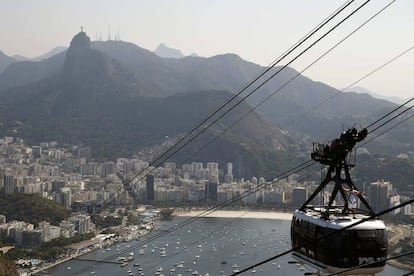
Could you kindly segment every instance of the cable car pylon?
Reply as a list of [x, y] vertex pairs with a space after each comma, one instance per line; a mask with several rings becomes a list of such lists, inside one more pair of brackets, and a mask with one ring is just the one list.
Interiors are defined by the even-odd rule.
[[324, 179], [318, 187], [299, 209], [301, 211], [305, 211], [305, 209], [310, 207], [309, 204], [332, 180], [335, 184], [326, 207], [320, 210], [322, 219], [329, 219], [330, 210], [332, 209], [332, 205], [338, 193], [340, 193], [345, 203], [343, 211], [345, 213], [349, 212], [348, 197], [345, 193], [344, 189], [342, 188], [344, 184], [351, 190], [357, 190], [355, 194], [366, 209], [369, 215], [376, 214], [365, 199], [361, 194], [356, 186], [352, 181], [350, 176], [349, 169], [355, 165], [347, 161], [351, 159], [350, 155], [356, 143], [362, 141], [367, 136], [368, 132], [366, 128], [365, 128], [358, 132], [356, 128], [351, 128], [341, 134], [340, 137], [332, 141], [330, 145], [324, 144], [314, 143], [311, 158], [316, 161], [324, 165], [328, 165], [329, 167]]

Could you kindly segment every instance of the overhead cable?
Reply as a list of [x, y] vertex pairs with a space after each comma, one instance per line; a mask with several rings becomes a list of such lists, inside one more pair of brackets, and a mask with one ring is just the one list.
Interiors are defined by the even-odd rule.
[[[304, 112], [300, 114], [300, 115], [284, 124], [283, 123], [283, 127], [286, 127], [290, 125], [311, 112], [315, 110], [330, 100], [339, 95], [344, 91], [352, 87], [361, 81], [365, 79], [381, 69], [388, 65], [413, 49], [414, 49], [414, 46], [413, 46], [399, 54], [381, 65], [377, 67], [373, 70], [366, 74], [343, 89], [332, 95], [316, 105]], [[193, 153], [193, 155], [201, 151], [214, 141], [216, 139], [212, 139], [211, 142], [210, 142], [201, 148], [195, 153]], [[240, 151], [228, 159], [229, 162], [242, 153], [242, 151]], [[404, 103], [403, 105], [405, 105], [410, 102], [412, 99]], [[219, 136], [223, 133], [221, 133], [216, 136]], [[401, 106], [397, 108], [401, 108], [403, 106]], [[391, 112], [391, 113], [395, 111], [395, 110]]]
[[[414, 46], [413, 46], [399, 54], [386, 62], [368, 73], [363, 76], [346, 87], [337, 92], [311, 108], [301, 114], [295, 118], [283, 124], [283, 128], [295, 122], [299, 119], [313, 111], [318, 108], [325, 103], [339, 95], [343, 92], [347, 90], [378, 71], [391, 63], [407, 53], [413, 49], [414, 49]], [[404, 103], [407, 104], [408, 102]]]
[[378, 126], [372, 130], [368, 131], [371, 133], [375, 132], [377, 130], [383, 126], [387, 124], [400, 116], [405, 113], [412, 109], [414, 106], [413, 104], [412, 106], [411, 106], [397, 114], [392, 117]]
[[[330, 33], [342, 24], [353, 15], [357, 12], [369, 2], [372, 0], [367, 0], [363, 3], [344, 18], [340, 22], [336, 24], [315, 41], [309, 46], [302, 51], [296, 56], [269, 77], [262, 83], [238, 101], [232, 106], [219, 116], [211, 122], [200, 131], [182, 145], [175, 150], [171, 153], [166, 156], [161, 163], [166, 161], [181, 150], [188, 144], [198, 137], [219, 120], [226, 115], [245, 100], [248, 97], [254, 93], [266, 83], [286, 68], [293, 62], [305, 53], [323, 39]], [[154, 169], [150, 170], [151, 171], [146, 173], [138, 179], [138, 181], [143, 179], [146, 174], [150, 173]], [[138, 174], [134, 179], [138, 178], [140, 174]]]
[[[210, 120], [214, 116], [231, 102], [244, 92], [249, 87], [272, 69], [285, 58], [310, 38], [321, 29], [328, 23], [337, 16], [356, 0], [350, 0], [345, 3], [336, 10], [293, 45], [283, 53], [266, 68], [260, 72], [251, 80], [241, 88], [215, 110], [211, 113], [204, 119], [195, 126], [182, 137], [172, 146], [154, 160], [152, 161], [150, 166], [154, 164], [162, 158], [176, 146], [183, 141]], [[267, 78], [260, 86], [262, 86], [268, 82], [271, 78]]]
[[[177, 153], [189, 143], [199, 136], [203, 133], [219, 120], [222, 118], [239, 105], [260, 88], [267, 82], [278, 74], [287, 67], [293, 62], [305, 53], [324, 38], [358, 11], [371, 0], [367, 0], [360, 6], [348, 15], [338, 23], [330, 29], [319, 38], [301, 52], [269, 77], [261, 84], [246, 95], [240, 99], [232, 106], [225, 111], [217, 118], [216, 118], [206, 126], [199, 132], [188, 141], [166, 157], [163, 161], [167, 160]], [[392, 2], [397, 1], [395, 0]]]
[[[183, 247], [177, 252], [176, 250], [175, 255], [171, 255], [166, 258], [163, 259], [152, 267], [153, 268], [159, 267], [159, 266], [167, 261], [172, 258], [176, 256], [183, 251], [187, 250], [185, 249], [187, 248]], [[233, 223], [235, 221], [241, 218], [250, 212], [248, 211], [244, 211], [243, 213], [238, 216], [231, 219], [221, 226], [220, 227], [220, 228], [224, 228], [229, 225]], [[213, 234], [217, 234], [217, 230], [213, 230], [213, 231], [208, 232], [201, 237], [201, 238], [196, 240], [189, 245], [189, 246], [197, 244], [200, 244], [200, 242]]]
[[[366, 4], [368, 2], [367, 0]], [[394, 2], [394, 1], [393, 0], [393, 2]], [[355, 11], [354, 10], [354, 12], [355, 12]], [[223, 116], [224, 116], [224, 115], [223, 114]]]
[[[209, 214], [219, 209], [227, 206], [236, 201], [240, 200], [240, 199], [249, 195], [261, 189], [270, 183], [263, 183], [265, 184], [258, 185], [255, 189], [246, 191], [239, 195], [227, 201], [220, 204], [214, 206], [202, 212], [196, 216], [188, 219], [181, 223], [177, 226], [173, 226], [160, 233], [141, 242], [134, 246], [134, 248], [141, 246], [146, 243], [152, 241], [165, 235], [171, 232], [181, 228], [204, 217]], [[304, 162], [289, 170], [281, 174], [274, 178], [275, 179], [286, 177], [288, 174], [296, 173], [316, 164], [311, 160], [307, 160], [309, 161]], [[414, 116], [414, 114], [400, 122], [396, 125], [391, 128], [393, 128], [405, 121]], [[120, 252], [119, 255], [121, 255], [125, 252]], [[397, 118], [394, 115], [393, 119]], [[274, 184], [274, 181], [270, 182]]]
[[[264, 183], [259, 185], [255, 188], [250, 190], [246, 190], [246, 191], [222, 203], [217, 204], [201, 212], [197, 215], [189, 218], [178, 224], [179, 225], [172, 226], [157, 234], [133, 246], [133, 248], [139, 247], [145, 244], [168, 234], [194, 222], [222, 208], [226, 207], [235, 202], [245, 197], [270, 184], [274, 183], [274, 180], [270, 183]], [[274, 179], [284, 178], [293, 173], [296, 173], [304, 169], [316, 164], [313, 160], [309, 160], [275, 177]], [[117, 255], [121, 255], [126, 252], [121, 252]]]
[[[198, 215], [190, 218], [181, 223], [177, 226], [170, 227], [163, 232], [158, 234], [143, 241], [134, 246], [134, 248], [141, 246], [146, 243], [152, 241], [165, 235], [169, 233], [185, 226], [202, 218], [220, 208], [222, 208], [256, 191], [266, 185], [270, 185], [267, 183], [263, 183], [265, 184], [259, 185], [255, 189], [246, 191], [238, 196], [231, 199], [223, 203], [214, 206], [202, 212]], [[281, 178], [286, 176], [292, 173], [300, 171], [311, 166], [315, 165], [312, 160], [308, 160], [285, 172], [274, 178], [275, 179]], [[124, 252], [119, 253], [121, 256]]]
[[[279, 92], [304, 72], [318, 62], [329, 53], [334, 49], [359, 30], [369, 22], [381, 13], [397, 0], [393, 0], [380, 10], [372, 16], [346, 36], [328, 50], [324, 54], [320, 56], [310, 64], [291, 78], [280, 87], [261, 101], [253, 107], [247, 112], [232, 124], [222, 131], [196, 152], [197, 153], [199, 152], [209, 145], [220, 136], [225, 133], [232, 128], [260, 106], [267, 101], [272, 97]], [[241, 99], [239, 103], [247, 98], [249, 95]]]
[[381, 117], [366, 127], [367, 128], [369, 128], [376, 124], [393, 113], [399, 109], [403, 107], [409, 103], [414, 100], [414, 97], [410, 99], [400, 105], [389, 112], [385, 114]]
[[358, 147], [360, 147], [372, 141], [393, 129], [406, 121], [413, 117], [414, 117], [414, 112], [413, 114], [407, 117], [399, 122], [393, 126], [387, 129], [376, 136], [366, 141], [362, 144]]

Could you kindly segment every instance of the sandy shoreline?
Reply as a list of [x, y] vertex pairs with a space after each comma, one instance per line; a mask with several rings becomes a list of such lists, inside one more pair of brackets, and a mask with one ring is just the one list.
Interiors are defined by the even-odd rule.
[[198, 210], [196, 211], [189, 211], [183, 212], [176, 214], [176, 216], [185, 217], [194, 217], [200, 215], [204, 217], [227, 218], [244, 218], [265, 219], [288, 220], [292, 219], [292, 213], [287, 213], [267, 211], [228, 211], [218, 210], [204, 216], [203, 210]]

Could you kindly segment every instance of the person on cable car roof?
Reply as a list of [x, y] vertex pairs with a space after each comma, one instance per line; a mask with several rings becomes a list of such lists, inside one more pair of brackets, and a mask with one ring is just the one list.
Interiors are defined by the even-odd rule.
[[350, 189], [345, 188], [342, 184], [342, 188], [345, 193], [347, 200], [348, 209], [351, 209], [353, 216], [354, 220], [356, 218], [355, 216], [355, 212], [357, 205], [357, 196], [361, 194], [361, 192], [355, 189], [354, 188], [352, 184], [350, 188]]

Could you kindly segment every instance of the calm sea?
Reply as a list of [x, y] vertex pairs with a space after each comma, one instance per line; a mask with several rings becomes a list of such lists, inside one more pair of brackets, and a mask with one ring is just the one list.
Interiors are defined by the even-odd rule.
[[[72, 260], [50, 269], [47, 275], [138, 275], [138, 268], [142, 269], [144, 275], [195, 275], [195, 270], [201, 275], [230, 275], [234, 269], [241, 269], [271, 257], [286, 250], [290, 249], [290, 221], [282, 220], [234, 218], [203, 218], [186, 226], [152, 241], [145, 242], [146, 238], [142, 237], [139, 241], [135, 240], [125, 243], [113, 244], [109, 250], [101, 249], [83, 256], [81, 258], [115, 260], [119, 257], [127, 257], [133, 254], [134, 260], [124, 267], [117, 264], [112, 264]], [[276, 275], [303, 276], [308, 269], [288, 262], [293, 260], [289, 254], [258, 267], [253, 271], [247, 272], [242, 275]], [[406, 271], [387, 265], [384, 271], [376, 275], [387, 276], [403, 275]], [[159, 229], [165, 229], [178, 224], [187, 218], [180, 217], [168, 222], [159, 222]], [[153, 235], [161, 232], [154, 231]], [[136, 246], [145, 243], [145, 246]]]

